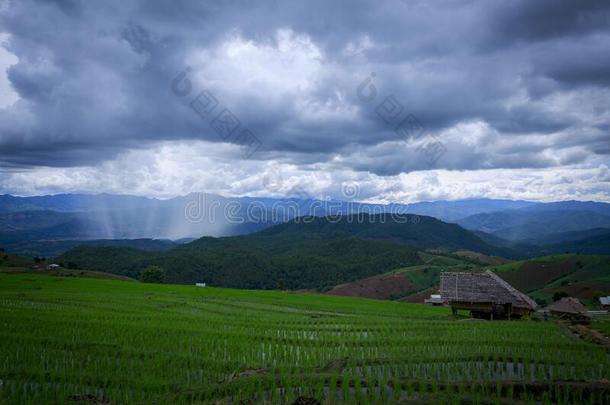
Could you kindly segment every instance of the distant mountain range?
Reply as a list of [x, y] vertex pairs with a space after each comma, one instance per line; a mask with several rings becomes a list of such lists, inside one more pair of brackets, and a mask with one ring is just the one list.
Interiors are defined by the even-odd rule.
[[[610, 203], [571, 201], [547, 203], [485, 199], [425, 202], [410, 204], [371, 204], [354, 202], [288, 198], [283, 199], [246, 197], [228, 198], [211, 194], [193, 193], [188, 195], [165, 200], [141, 197], [104, 194], [96, 195], [70, 194], [30, 197], [0, 195], [0, 245], [11, 252], [30, 255], [55, 256], [85, 241], [91, 244], [130, 246], [128, 240], [139, 239], [138, 248], [153, 250], [181, 239], [191, 240], [206, 236], [215, 237], [245, 235], [303, 216], [324, 216], [370, 213], [414, 214], [436, 218], [446, 222], [454, 222], [475, 233], [467, 233], [485, 244], [478, 247], [480, 253], [499, 252], [509, 257], [529, 257], [539, 253], [573, 249], [585, 249], [587, 238], [594, 238], [593, 253], [603, 253], [607, 250], [603, 245], [604, 235], [610, 234]], [[437, 238], [445, 238], [446, 248], [451, 248], [452, 242], [441, 233]], [[380, 236], [391, 241], [393, 235]]]
[[[493, 199], [473, 199], [450, 201], [421, 202], [409, 204], [375, 204], [335, 200], [327, 201], [312, 199], [251, 197], [224, 197], [207, 193], [192, 193], [188, 195], [165, 200], [124, 195], [100, 194], [96, 195], [76, 194], [63, 194], [43, 196], [23, 197], [8, 195], [0, 195], [0, 214], [28, 211], [47, 210], [68, 213], [121, 211], [132, 211], [137, 210], [152, 211], [173, 209], [179, 211], [184, 216], [186, 209], [193, 210], [201, 209], [201, 213], [193, 212], [195, 219], [203, 219], [205, 212], [204, 207], [218, 213], [229, 203], [238, 204], [243, 207], [261, 208], [269, 211], [297, 207], [296, 216], [312, 215], [345, 214], [358, 212], [379, 213], [385, 212], [408, 213], [431, 216], [447, 222], [451, 222], [476, 214], [528, 207], [539, 204], [534, 202]], [[215, 208], [219, 203], [221, 208]]]
[[[590, 231], [600, 227], [610, 231], [610, 204], [605, 203], [583, 202], [570, 201], [568, 202], [537, 204], [515, 209], [475, 214], [455, 221], [467, 229], [487, 232], [498, 237], [509, 240], [537, 244], [545, 244], [551, 242], [559, 242], [570, 239], [569, 232], [575, 232]], [[563, 234], [566, 239], [561, 239]]]
[[[196, 194], [165, 200], [128, 196], [104, 195], [77, 195], [66, 194], [57, 196], [29, 197], [0, 196], [0, 243], [37, 239], [43, 240], [74, 239], [120, 239], [149, 238], [166, 239], [197, 238], [204, 235], [219, 236], [248, 233], [267, 227], [273, 217], [263, 208], [257, 207], [250, 213], [246, 212], [247, 207], [231, 199], [209, 194]], [[248, 215], [263, 218], [259, 221], [247, 221]]]
[[9, 252], [29, 257], [56, 257], [69, 250], [81, 246], [118, 247], [127, 247], [147, 251], [165, 251], [177, 246], [182, 243], [186, 243], [192, 241], [192, 239], [187, 239], [175, 241], [143, 238], [144, 239], [102, 239], [82, 240], [76, 239], [72, 240], [38, 241], [29, 241], [15, 242], [9, 245]]
[[565, 241], [543, 246], [539, 248], [536, 252], [537, 255], [564, 253], [568, 252], [571, 253], [595, 255], [597, 254], [610, 255], [610, 233], [607, 229], [606, 232], [581, 239]]

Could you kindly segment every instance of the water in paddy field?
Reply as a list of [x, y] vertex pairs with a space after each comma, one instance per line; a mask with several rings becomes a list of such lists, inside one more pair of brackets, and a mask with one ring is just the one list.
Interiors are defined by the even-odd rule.
[[[398, 365], [384, 365], [358, 366], [351, 369], [357, 375], [361, 377], [371, 376], [380, 378], [407, 377], [416, 379], [431, 378], [440, 381], [458, 382], [463, 381], [521, 381], [552, 380], [559, 375], [563, 379], [575, 378], [576, 370], [573, 365], [562, 366], [506, 362], [482, 361], [473, 362], [437, 362], [419, 363], [400, 367], [400, 373], [395, 373]], [[595, 370], [591, 371], [596, 374]]]

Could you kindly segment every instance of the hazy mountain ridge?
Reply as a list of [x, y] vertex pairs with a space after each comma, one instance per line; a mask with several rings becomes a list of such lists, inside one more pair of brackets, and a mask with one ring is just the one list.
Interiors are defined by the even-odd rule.
[[458, 220], [457, 223], [467, 229], [485, 232], [504, 239], [529, 243], [542, 244], [557, 241], [564, 233], [586, 231], [598, 228], [610, 228], [610, 204], [602, 203], [570, 202], [565, 204], [553, 203], [531, 206], [519, 209], [477, 214]]
[[16, 242], [3, 246], [7, 250], [14, 254], [32, 257], [38, 256], [48, 258], [58, 256], [71, 249], [81, 246], [125, 247], [133, 248], [146, 251], [164, 251], [186, 242], [154, 239], [99, 239], [81, 240], [77, 239], [74, 240], [36, 241], [26, 241]]
[[561, 242], [541, 247], [538, 252], [540, 254], [553, 254], [569, 252], [571, 253], [597, 255], [610, 255], [610, 229], [605, 233], [595, 235], [581, 239]]
[[[249, 234], [300, 216], [346, 215], [356, 213], [381, 213], [416, 214], [420, 216], [432, 216], [447, 222], [455, 222], [471, 231], [489, 233], [478, 235], [486, 244], [519, 252], [521, 256], [536, 256], [539, 247], [593, 236], [586, 233], [589, 229], [610, 227], [610, 203], [570, 201], [545, 203], [506, 200], [476, 199], [449, 201], [420, 202], [412, 204], [372, 204], [349, 201], [324, 201], [313, 199], [240, 197], [230, 198], [204, 193], [193, 193], [188, 195], [165, 200], [131, 196], [103, 194], [98, 195], [72, 194], [32, 197], [18, 197], [0, 194], [0, 245], [19, 253], [27, 252], [40, 254], [59, 253], [57, 241], [67, 240], [130, 239], [162, 239], [173, 240], [185, 238], [195, 239], [204, 236], [222, 237]], [[558, 246], [543, 251], [555, 251]], [[35, 242], [28, 247], [24, 242]], [[489, 252], [489, 247], [482, 247], [485, 252]], [[583, 231], [582, 238], [576, 233]]]
[[251, 233], [275, 224], [285, 222], [299, 216], [312, 215], [318, 216], [339, 215], [362, 212], [374, 214], [387, 212], [426, 215], [430, 212], [443, 219], [494, 209], [527, 205], [531, 203], [500, 200], [467, 200], [451, 202], [425, 202], [413, 204], [372, 204], [347, 201], [325, 201], [313, 199], [241, 197], [230, 198], [204, 193], [192, 193], [188, 195], [165, 200], [133, 196], [102, 194], [98, 195], [70, 194], [30, 197], [0, 196], [0, 242], [4, 245], [30, 240], [111, 239], [126, 239], [143, 238], [166, 239], [197, 238], [204, 236], [228, 236]]
[[589, 229], [576, 231], [571, 231], [555, 233], [547, 236], [535, 239], [527, 239], [523, 240], [523, 243], [536, 244], [543, 246], [580, 241], [608, 234], [610, 234], [610, 228], [593, 228]]

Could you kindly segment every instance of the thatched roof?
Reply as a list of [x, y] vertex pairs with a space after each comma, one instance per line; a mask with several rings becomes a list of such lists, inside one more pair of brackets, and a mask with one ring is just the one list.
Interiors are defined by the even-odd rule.
[[578, 299], [571, 297], [564, 297], [550, 305], [545, 308], [545, 310], [557, 313], [561, 313], [575, 315], [580, 315], [587, 316], [587, 309]]
[[441, 273], [440, 291], [443, 301], [447, 303], [454, 302], [485, 303], [506, 304], [510, 304], [514, 307], [531, 309], [535, 309], [537, 305], [531, 298], [515, 289], [509, 284], [494, 273], [490, 271], [484, 272], [445, 272]]

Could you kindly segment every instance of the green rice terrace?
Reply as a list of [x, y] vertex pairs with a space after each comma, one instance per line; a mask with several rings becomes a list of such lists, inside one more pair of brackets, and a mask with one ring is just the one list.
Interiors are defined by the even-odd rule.
[[490, 322], [451, 318], [448, 308], [344, 297], [269, 291], [235, 290], [71, 277], [54, 277], [27, 274], [0, 274], [0, 403], [13, 404], [166, 404], [293, 403], [299, 397], [314, 398], [324, 404], [449, 403], [607, 403], [610, 399], [610, 361], [605, 348], [573, 335], [556, 323], [529, 320]]

